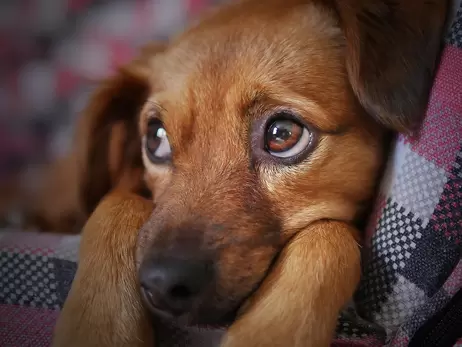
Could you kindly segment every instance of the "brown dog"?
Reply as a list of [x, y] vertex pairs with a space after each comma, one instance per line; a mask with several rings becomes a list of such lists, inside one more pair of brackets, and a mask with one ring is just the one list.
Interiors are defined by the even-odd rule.
[[[85, 141], [77, 147], [81, 164], [81, 193], [87, 213], [91, 213], [105, 195], [84, 229], [78, 272], [56, 328], [54, 346], [152, 346], [154, 340], [146, 307], [157, 316], [183, 326], [230, 326], [220, 346], [328, 346], [333, 336], [338, 313], [352, 296], [360, 277], [359, 233], [356, 228], [371, 201], [384, 156], [386, 131], [411, 131], [424, 113], [439, 49], [446, 8], [445, 1], [390, 0], [243, 0], [212, 13], [165, 47], [148, 47], [138, 59], [105, 84], [92, 99], [79, 137]], [[140, 192], [145, 182], [156, 206], [129, 193]]]

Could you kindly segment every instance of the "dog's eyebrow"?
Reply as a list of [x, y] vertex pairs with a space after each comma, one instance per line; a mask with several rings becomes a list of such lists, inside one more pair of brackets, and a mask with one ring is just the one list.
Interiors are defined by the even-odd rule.
[[280, 95], [276, 95], [267, 94], [261, 91], [253, 93], [244, 106], [244, 110], [251, 112], [258, 108], [270, 110], [276, 107], [283, 105], [288, 107], [288, 109], [298, 110], [301, 114], [309, 114], [313, 116], [307, 120], [320, 131], [326, 134], [333, 135], [341, 135], [348, 131], [350, 127], [346, 124], [337, 124], [330, 121], [330, 124], [326, 124], [325, 120], [330, 119], [326, 116], [326, 111], [321, 108], [316, 102], [305, 99], [301, 102], [299, 97], [289, 97]]
[[157, 110], [162, 110], [164, 114], [165, 113], [168, 113], [167, 109], [164, 107], [154, 99], [153, 98], [149, 98], [147, 101], [147, 104], [149, 104], [150, 108], [153, 108]]
[[250, 109], [261, 103], [262, 103], [266, 100], [269, 100], [269, 97], [263, 92], [259, 91], [252, 94], [249, 99], [245, 106], [246, 109]]
[[240, 107], [242, 111], [242, 115], [246, 115], [247, 114], [260, 105], [264, 104], [264, 100], [268, 97], [262, 92], [258, 91], [253, 91], [244, 97], [242, 103]]

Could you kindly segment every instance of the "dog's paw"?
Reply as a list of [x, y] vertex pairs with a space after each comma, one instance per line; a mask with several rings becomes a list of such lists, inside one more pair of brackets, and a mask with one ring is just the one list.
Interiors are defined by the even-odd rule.
[[220, 346], [221, 347], [265, 347], [269, 346], [276, 347], [284, 347], [291, 346], [291, 341], [289, 341], [279, 334], [269, 331], [256, 331], [251, 324], [249, 325], [239, 324], [233, 326], [224, 337]]

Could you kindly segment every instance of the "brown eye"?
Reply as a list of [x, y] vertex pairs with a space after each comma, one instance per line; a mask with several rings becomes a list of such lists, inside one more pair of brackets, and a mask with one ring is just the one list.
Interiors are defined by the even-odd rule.
[[296, 156], [305, 150], [311, 144], [312, 134], [308, 129], [292, 119], [280, 119], [272, 122], [267, 129], [265, 143], [267, 151], [274, 156], [282, 158], [287, 158]]
[[161, 121], [159, 120], [152, 120], [148, 123], [147, 132], [144, 139], [144, 144], [146, 153], [148, 158], [154, 163], [162, 163], [171, 160], [171, 150], [166, 131]]

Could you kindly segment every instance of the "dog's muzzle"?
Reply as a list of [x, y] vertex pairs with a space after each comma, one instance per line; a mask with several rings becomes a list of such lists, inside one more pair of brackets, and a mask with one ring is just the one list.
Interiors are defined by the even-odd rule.
[[141, 264], [139, 271], [139, 275], [142, 297], [148, 307], [153, 313], [162, 314], [170, 316], [180, 316], [192, 310], [197, 302], [202, 301], [203, 290], [208, 287], [214, 276], [213, 263], [207, 260], [204, 260], [182, 254], [174, 255], [173, 254], [158, 256], [149, 256], [145, 258]]

